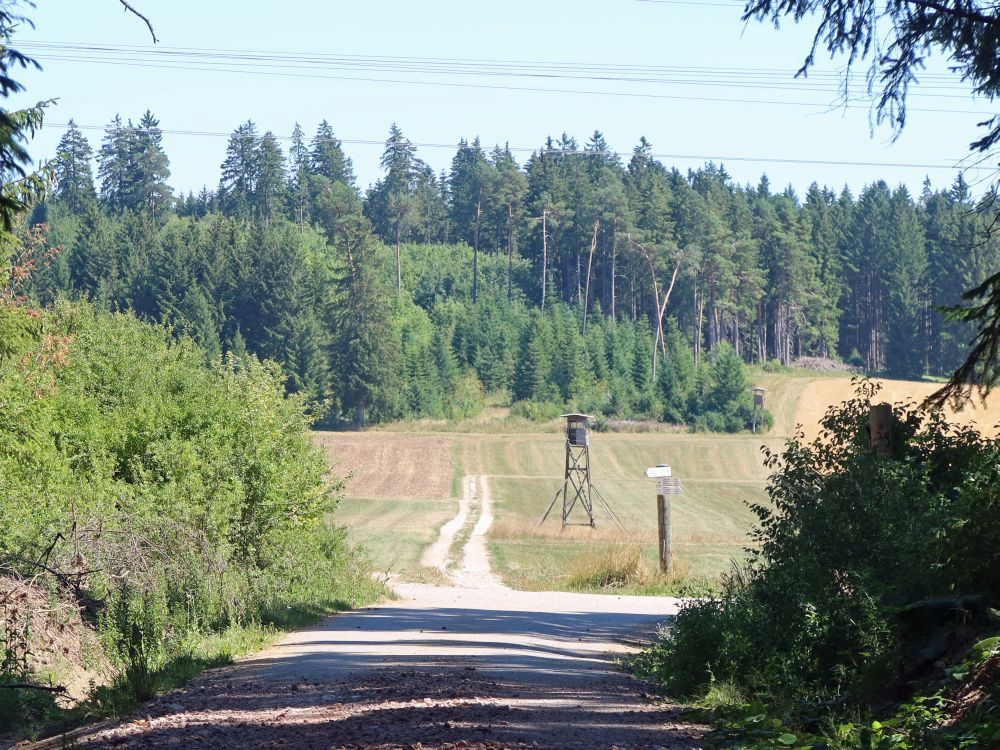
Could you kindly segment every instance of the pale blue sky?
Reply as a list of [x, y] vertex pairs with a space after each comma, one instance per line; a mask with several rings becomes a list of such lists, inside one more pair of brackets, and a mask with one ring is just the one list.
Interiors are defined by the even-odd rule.
[[[22, 101], [59, 97], [31, 151], [38, 158], [50, 157], [70, 117], [83, 126], [105, 126], [116, 113], [136, 120], [148, 107], [161, 120], [175, 189], [215, 187], [228, 133], [248, 118], [286, 138], [297, 120], [311, 137], [320, 119], [328, 119], [353, 160], [362, 188], [378, 178], [381, 144], [394, 120], [414, 143], [448, 147], [420, 146], [418, 154], [437, 170], [447, 167], [460, 137], [530, 149], [565, 131], [584, 143], [595, 129], [602, 130], [613, 149], [627, 154], [644, 134], [665, 163], [687, 169], [710, 157], [722, 162], [737, 181], [755, 183], [765, 171], [776, 188], [790, 183], [801, 192], [813, 180], [838, 188], [846, 183], [854, 190], [880, 177], [918, 191], [926, 174], [940, 187], [954, 180], [955, 170], [860, 165], [779, 163], [769, 159], [950, 165], [965, 157], [979, 121], [989, 114], [988, 103], [972, 100], [966, 87], [937, 68], [912, 99], [907, 129], [895, 144], [887, 127], [871, 131], [868, 108], [837, 109], [839, 90], [829, 63], [805, 82], [792, 78], [808, 48], [810, 29], [788, 27], [780, 31], [739, 22], [741, 4], [727, 0], [513, 0], [506, 2], [368, 0], [364, 2], [225, 0], [131, 0], [152, 21], [160, 41], [157, 56], [176, 48], [277, 53], [413, 57], [420, 72], [399, 72], [397, 59], [379, 69], [317, 67], [312, 61], [281, 69], [254, 61], [252, 73], [235, 72], [232, 60], [141, 60], [122, 63], [120, 53], [54, 49], [40, 43], [152, 47], [146, 28], [114, 0], [39, 0], [32, 14], [37, 29], [17, 35], [21, 48], [38, 57], [45, 71], [21, 76], [30, 88]], [[673, 67], [646, 83], [594, 79], [620, 76], [621, 69], [595, 71], [587, 80], [538, 77], [567, 62], [606, 68], [623, 65]], [[526, 63], [533, 77], [515, 77], [479, 74], [461, 74], [441, 58]], [[99, 147], [102, 130], [86, 130], [93, 147]], [[445, 73], [427, 72], [430, 58]], [[529, 153], [516, 153], [522, 165]]]

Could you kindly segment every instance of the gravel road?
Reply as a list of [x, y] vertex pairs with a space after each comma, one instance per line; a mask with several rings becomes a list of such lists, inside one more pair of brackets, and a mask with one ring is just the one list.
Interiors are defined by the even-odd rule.
[[[398, 600], [330, 618], [313, 628], [293, 633], [276, 645], [230, 667], [208, 671], [184, 689], [155, 700], [129, 721], [96, 727], [74, 739], [74, 747], [337, 748], [698, 748], [699, 728], [681, 722], [674, 708], [648, 696], [643, 684], [620, 671], [614, 661], [654, 634], [657, 623], [677, 611], [678, 601], [668, 598], [520, 592], [506, 588], [490, 571], [484, 539], [492, 517], [488, 484], [482, 477], [467, 477], [459, 510], [461, 520], [448, 526], [427, 561], [446, 573], [454, 585], [436, 586], [400, 583], [394, 586]], [[474, 506], [479, 518], [457, 562], [451, 562], [447, 552]]]

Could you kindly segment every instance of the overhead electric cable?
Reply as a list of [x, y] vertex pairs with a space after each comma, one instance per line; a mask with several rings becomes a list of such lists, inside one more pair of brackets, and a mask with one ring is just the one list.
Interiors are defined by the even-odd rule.
[[[316, 80], [341, 80], [374, 83], [386, 83], [411, 86], [429, 86], [558, 94], [576, 94], [630, 98], [683, 101], [695, 101], [721, 103], [756, 104], [774, 106], [805, 107], [815, 110], [870, 109], [870, 104], [858, 105], [848, 103], [792, 101], [662, 94], [643, 92], [632, 92], [530, 87], [460, 82], [378, 78], [362, 76], [329, 75], [283, 72], [268, 70], [249, 70], [225, 68], [132, 62], [126, 63], [93, 59], [79, 60], [80, 61], [106, 65], [126, 65], [132, 67], [203, 72], [249, 74], [259, 76], [301, 78]], [[909, 112], [985, 115], [984, 110], [943, 109], [924, 107], [907, 107]]]
[[[94, 55], [111, 60], [133, 60], [141, 62], [223, 62], [242, 65], [266, 64], [284, 68], [288, 64], [309, 67], [425, 73], [581, 78], [591, 80], [625, 80], [644, 83], [656, 83], [680, 80], [719, 81], [726, 78], [743, 83], [784, 83], [799, 86], [825, 81], [842, 81], [840, 72], [812, 71], [808, 77], [794, 78], [792, 70], [767, 68], [692, 66], [521, 60], [359, 55], [258, 50], [177, 47], [172, 48], [126, 45], [97, 45], [36, 40], [27, 44], [35, 54], [42, 50], [67, 53]], [[924, 84], [935, 81], [949, 83], [948, 89], [967, 88], [955, 75], [928, 74], [920, 77]]]

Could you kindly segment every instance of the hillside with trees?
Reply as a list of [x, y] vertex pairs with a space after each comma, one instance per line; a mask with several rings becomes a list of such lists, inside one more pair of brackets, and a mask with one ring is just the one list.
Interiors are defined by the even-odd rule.
[[132, 311], [197, 341], [211, 356], [247, 352], [281, 363], [290, 391], [303, 394], [319, 417], [330, 424], [469, 416], [480, 409], [486, 393], [498, 393], [524, 415], [548, 415], [568, 406], [610, 417], [661, 420], [723, 431], [746, 428], [750, 411], [742, 363], [787, 365], [802, 357], [840, 359], [857, 369], [903, 378], [950, 374], [962, 361], [974, 330], [970, 323], [949, 322], [942, 311], [996, 268], [1000, 253], [963, 178], [937, 190], [927, 181], [921, 196], [877, 181], [857, 194], [813, 184], [803, 197], [762, 180], [755, 186], [737, 184], [715, 163], [683, 173], [656, 160], [652, 144], [642, 139], [626, 163], [597, 131], [582, 147], [573, 137], [550, 138], [520, 166], [509, 147], [486, 148], [477, 140], [459, 142], [449, 171], [436, 175], [396, 124], [390, 129], [381, 163], [384, 175], [363, 193], [332, 126], [324, 120], [310, 139], [298, 125], [287, 144], [248, 120], [231, 134], [216, 188], [175, 195], [159, 122], [148, 110], [136, 121], [113, 117], [97, 150], [72, 122], [55, 156], [56, 191], [30, 218], [60, 252], [48, 269], [35, 275], [30, 292], [42, 304], [64, 295], [87, 297], [104, 309]]

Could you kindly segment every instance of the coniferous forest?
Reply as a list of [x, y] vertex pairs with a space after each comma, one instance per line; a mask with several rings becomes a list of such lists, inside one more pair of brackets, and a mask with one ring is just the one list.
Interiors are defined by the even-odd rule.
[[788, 365], [803, 357], [839, 360], [860, 370], [902, 378], [948, 375], [962, 362], [973, 328], [949, 321], [942, 310], [1000, 266], [1000, 250], [964, 181], [934, 187], [927, 181], [920, 196], [878, 180], [857, 194], [813, 183], [804, 196], [769, 184], [739, 185], [717, 164], [684, 173], [658, 161], [644, 138], [625, 161], [597, 131], [582, 145], [569, 135], [549, 139], [521, 165], [507, 147], [486, 148], [477, 140], [459, 142], [449, 170], [436, 175], [397, 126], [392, 125], [381, 161], [383, 176], [364, 192], [332, 127], [324, 121], [310, 138], [298, 125], [287, 145], [248, 121], [231, 133], [216, 188], [186, 195], [174, 193], [158, 120], [148, 111], [136, 122], [115, 116], [97, 149], [71, 121], [53, 163], [58, 187], [32, 214], [29, 244], [40, 258], [29, 292], [43, 303], [63, 295], [85, 296], [104, 308], [133, 311], [195, 341], [211, 355], [250, 352], [281, 364], [289, 391], [303, 393], [326, 423], [362, 423], [402, 418], [463, 418], [480, 411], [487, 394], [500, 394], [524, 417], [548, 417], [569, 406], [607, 417], [653, 419], [730, 432], [747, 427], [751, 411], [745, 364]]

